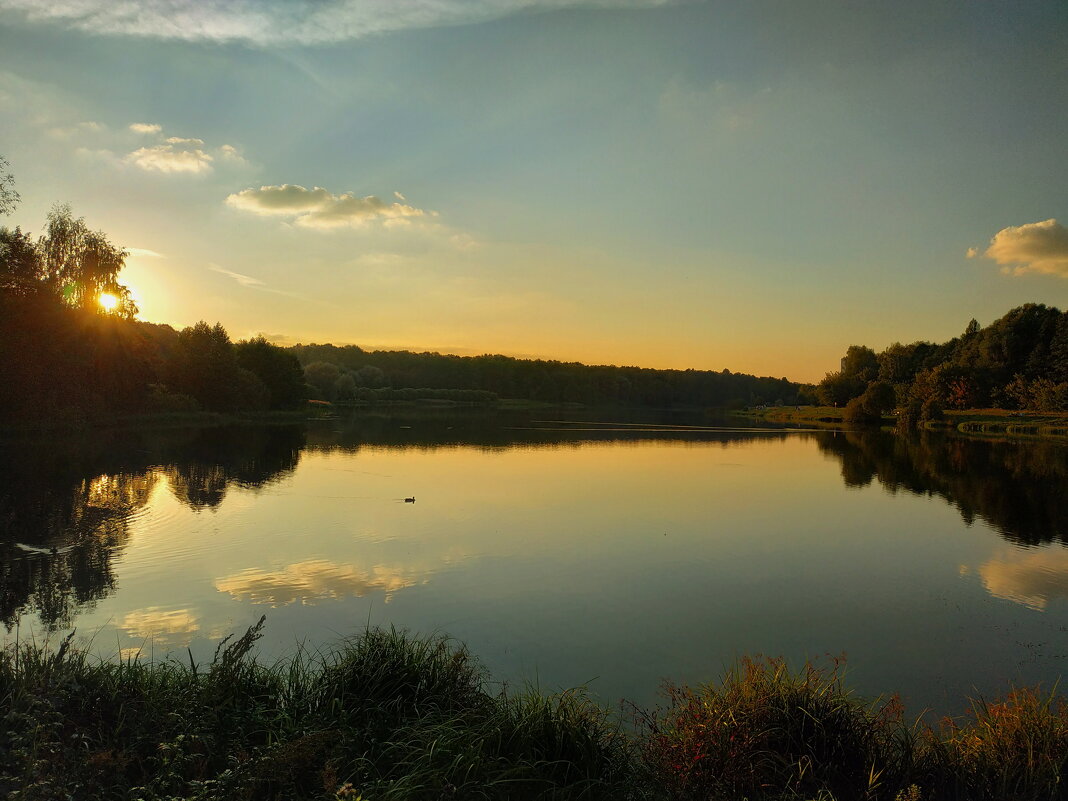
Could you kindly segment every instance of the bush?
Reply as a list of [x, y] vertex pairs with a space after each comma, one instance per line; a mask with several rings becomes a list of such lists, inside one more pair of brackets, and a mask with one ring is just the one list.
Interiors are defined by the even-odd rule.
[[928, 728], [922, 737], [919, 776], [920, 785], [932, 789], [937, 799], [967, 799], [971, 801], [997, 801], [1004, 799], [1027, 801], [1062, 799], [1068, 796], [1063, 780], [1068, 773], [1068, 706], [1063, 698], [1051, 693], [1041, 693], [1036, 687], [1011, 691], [1005, 699], [989, 703], [981, 700], [973, 703], [970, 713], [962, 719], [944, 719], [938, 731]]
[[883, 703], [868, 704], [853, 697], [841, 684], [840, 661], [834, 661], [825, 670], [807, 663], [799, 672], [791, 672], [782, 659], [745, 659], [717, 685], [705, 685], [695, 689], [667, 686], [668, 707], [663, 713], [644, 716], [646, 734], [641, 745], [643, 757], [656, 782], [666, 788], [673, 799], [776, 799], [792, 793], [808, 799], [824, 793], [840, 799], [891, 798], [901, 786], [911, 751], [909, 733], [902, 720], [902, 708], [895, 698]]

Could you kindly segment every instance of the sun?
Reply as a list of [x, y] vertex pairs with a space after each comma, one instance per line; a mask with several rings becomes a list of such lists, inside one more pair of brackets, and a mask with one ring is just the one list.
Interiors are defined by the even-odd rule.
[[115, 310], [119, 303], [119, 298], [115, 295], [107, 292], [103, 292], [98, 295], [98, 303], [104, 310], [110, 312]]

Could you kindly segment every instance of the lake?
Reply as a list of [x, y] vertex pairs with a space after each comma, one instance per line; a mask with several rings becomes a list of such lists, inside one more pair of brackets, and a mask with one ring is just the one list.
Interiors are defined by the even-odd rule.
[[0, 614], [5, 642], [75, 635], [99, 654], [210, 659], [218, 639], [268, 616], [261, 652], [267, 659], [326, 646], [371, 624], [448, 634], [468, 644], [496, 679], [551, 690], [582, 685], [609, 706], [622, 698], [652, 704], [664, 679], [690, 683], [714, 679], [740, 655], [761, 653], [796, 660], [846, 654], [849, 684], [866, 696], [899, 691], [911, 711], [961, 712], [965, 693], [992, 695], [1015, 683], [1056, 682], [1068, 660], [1068, 447], [1052, 442], [778, 428], [698, 415], [468, 412], [386, 410], [299, 426], [116, 432], [3, 443], [0, 458]]

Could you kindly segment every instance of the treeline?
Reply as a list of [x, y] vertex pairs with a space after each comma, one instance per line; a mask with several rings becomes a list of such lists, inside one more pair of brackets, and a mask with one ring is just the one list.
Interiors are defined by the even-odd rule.
[[308, 344], [288, 348], [305, 367], [305, 375], [315, 397], [326, 400], [371, 399], [385, 388], [396, 390], [456, 390], [483, 393], [482, 397], [496, 397], [558, 403], [614, 406], [675, 407], [739, 407], [751, 405], [808, 403], [813, 399], [804, 386], [784, 378], [758, 377], [729, 371], [663, 370], [633, 367], [595, 366], [572, 362], [520, 359], [499, 355], [484, 355], [472, 357], [403, 351], [368, 351], [354, 345], [344, 346]]
[[119, 414], [197, 411], [229, 412], [296, 409], [304, 406], [306, 395], [303, 374], [294, 356], [260, 338], [234, 344], [221, 325], [202, 322], [178, 332], [169, 326], [135, 321], [136, 307], [127, 288], [117, 281], [127, 253], [111, 243], [103, 233], [91, 230], [65, 206], [57, 206], [49, 214], [44, 234], [36, 239], [18, 229], [0, 228], [0, 422], [77, 421]]
[[817, 398], [821, 404], [846, 407], [846, 419], [857, 421], [876, 419], [885, 411], [898, 408], [900, 422], [907, 424], [941, 419], [944, 409], [995, 408], [1041, 411], [1068, 411], [1068, 314], [1041, 304], [1026, 304], [1012, 310], [985, 328], [973, 319], [960, 336], [941, 344], [928, 342], [894, 343], [879, 353], [866, 346], [851, 345], [841, 361], [840, 370], [828, 373], [815, 389]]

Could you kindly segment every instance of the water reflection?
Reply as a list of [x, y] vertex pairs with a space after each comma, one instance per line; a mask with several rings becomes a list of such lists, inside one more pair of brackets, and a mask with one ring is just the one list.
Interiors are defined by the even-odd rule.
[[308, 560], [274, 571], [250, 569], [216, 580], [216, 588], [238, 599], [277, 607], [298, 602], [309, 605], [325, 599], [336, 600], [347, 596], [362, 597], [372, 591], [383, 591], [386, 604], [397, 591], [426, 582], [428, 578], [411, 569], [377, 565], [369, 569], [350, 564], [339, 564], [324, 560]]
[[128, 541], [130, 523], [146, 505], [163, 475], [176, 498], [196, 510], [220, 505], [230, 484], [256, 489], [295, 470], [304, 441], [302, 428], [284, 427], [108, 433], [62, 439], [6, 442], [0, 453], [0, 619], [8, 630], [25, 614], [34, 613], [48, 630], [70, 627], [79, 608], [90, 605], [114, 591], [115, 579], [112, 563]]
[[1014, 442], [952, 436], [927, 431], [910, 437], [877, 432], [836, 432], [817, 437], [819, 448], [841, 460], [842, 481], [849, 487], [863, 487], [876, 480], [891, 494], [899, 491], [938, 496], [955, 506], [969, 526], [979, 517], [1012, 543], [1028, 545], [1056, 542], [1068, 545], [1068, 505], [1062, 501], [1068, 494], [1068, 447], [1052, 441]]
[[[181, 504], [198, 513], [220, 510], [233, 488], [256, 492], [295, 473], [303, 451], [353, 454], [362, 448], [417, 449], [472, 447], [487, 449], [582, 447], [584, 443], [656, 440], [741, 448], [755, 440], [805, 439], [838, 462], [846, 487], [864, 487], [876, 482], [891, 493], [906, 492], [941, 498], [958, 509], [967, 525], [982, 519], [1014, 547], [961, 570], [976, 575], [990, 594], [1041, 610], [1068, 592], [1068, 519], [1068, 448], [1053, 442], [1014, 443], [924, 433], [910, 437], [873, 432], [807, 432], [725, 429], [713, 432], [698, 427], [715, 422], [707, 418], [638, 420], [647, 427], [573, 425], [558, 420], [541, 422], [515, 414], [417, 414], [385, 410], [313, 427], [244, 428], [108, 433], [53, 442], [7, 443], [0, 451], [0, 618], [9, 629], [24, 615], [33, 614], [49, 629], [69, 628], [81, 608], [89, 607], [116, 591], [115, 562], [128, 543], [131, 523], [146, 511], [155, 492], [170, 492]], [[238, 563], [214, 579], [214, 590], [237, 601], [279, 607], [361, 597], [378, 592], [387, 600], [428, 581], [429, 572], [394, 559], [303, 558], [297, 554], [281, 566], [251, 567]], [[132, 637], [154, 636], [178, 646], [200, 631], [196, 611], [185, 606], [166, 608], [147, 605], [125, 614], [115, 625]], [[547, 500], [535, 493], [526, 498], [492, 499], [487, 511], [503, 519], [526, 503], [543, 505]], [[1052, 543], [1057, 547], [1018, 549]]]
[[[974, 569], [988, 592], [996, 597], [1022, 604], [1036, 610], [1044, 611], [1053, 599], [1068, 598], [1068, 550], [1042, 548], [1020, 550], [1016, 549], [1000, 552]], [[963, 566], [961, 572], [966, 575], [974, 570], [968, 566]]]

